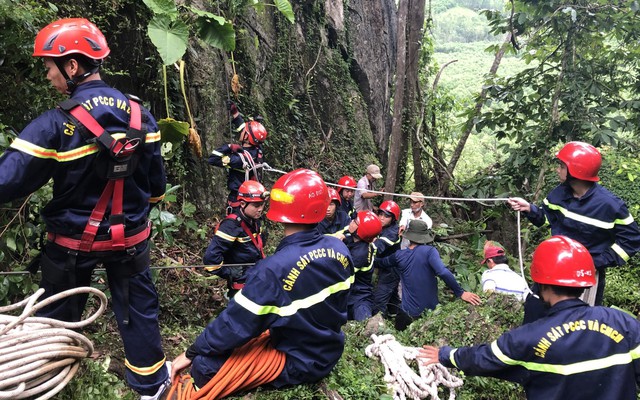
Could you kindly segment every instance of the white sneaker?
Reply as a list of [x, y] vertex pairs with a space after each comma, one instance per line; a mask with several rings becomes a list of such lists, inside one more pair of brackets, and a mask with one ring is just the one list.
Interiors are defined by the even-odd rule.
[[141, 396], [139, 400], [160, 400], [165, 392], [170, 388], [172, 384], [171, 379], [171, 362], [167, 361], [165, 364], [168, 373], [168, 377], [166, 381], [159, 387], [157, 392], [153, 396], [145, 395]]

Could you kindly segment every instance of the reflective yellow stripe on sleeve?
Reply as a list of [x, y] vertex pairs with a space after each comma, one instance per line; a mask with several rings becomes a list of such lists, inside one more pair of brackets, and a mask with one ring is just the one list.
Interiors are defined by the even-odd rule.
[[159, 131], [157, 132], [153, 132], [147, 133], [145, 139], [145, 143], [149, 143], [156, 142], [161, 140], [161, 132]]
[[564, 215], [565, 217], [585, 224], [594, 226], [603, 229], [613, 229], [616, 224], [623, 225], [627, 225], [631, 224], [634, 220], [632, 216], [630, 215], [623, 219], [617, 219], [612, 222], [601, 221], [597, 219], [584, 216], [570, 211], [558, 205], [552, 204], [547, 200], [549, 199], [544, 199], [544, 203], [552, 210], [558, 211]]
[[219, 230], [217, 232], [216, 230], [215, 236], [217, 236], [227, 241], [232, 242], [236, 241], [238, 238], [227, 234]]
[[455, 360], [454, 354], [456, 353], [457, 349], [452, 349], [449, 356], [450, 361], [454, 366], [454, 367], [458, 368], [458, 366]]
[[149, 367], [139, 367], [133, 366], [125, 357], [125, 365], [129, 370], [138, 375], [146, 376], [151, 375], [158, 371], [165, 365], [166, 357], [157, 363]]
[[629, 256], [617, 243], [614, 243], [611, 247], [613, 251], [619, 255], [625, 262], [629, 260], [630, 257]]
[[17, 138], [11, 143], [10, 147], [30, 155], [37, 158], [46, 159], [51, 159], [60, 162], [72, 161], [98, 152], [99, 150], [97, 144], [90, 144], [71, 150], [63, 152], [59, 152], [54, 149], [48, 149], [41, 147], [19, 138]]
[[495, 341], [491, 344], [491, 348], [494, 354], [499, 360], [508, 365], [519, 365], [531, 371], [535, 371], [551, 373], [561, 375], [571, 375], [604, 369], [617, 365], [623, 365], [630, 364], [634, 360], [640, 358], [640, 345], [627, 353], [621, 353], [612, 355], [602, 358], [584, 361], [576, 363], [563, 365], [557, 364], [549, 364], [529, 362], [511, 359], [502, 352]]
[[276, 314], [282, 317], [294, 315], [299, 309], [306, 309], [322, 302], [331, 295], [349, 289], [354, 281], [353, 275], [343, 281], [332, 285], [306, 298], [293, 301], [290, 305], [280, 307], [273, 305], [261, 305], [256, 303], [244, 296], [242, 290], [235, 295], [234, 299], [237, 303], [248, 311], [256, 315]]

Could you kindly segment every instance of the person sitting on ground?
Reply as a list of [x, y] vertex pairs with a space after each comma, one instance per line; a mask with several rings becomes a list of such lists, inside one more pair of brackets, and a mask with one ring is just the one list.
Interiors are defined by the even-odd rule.
[[[376, 258], [381, 258], [388, 257], [396, 251], [400, 249], [400, 238], [397, 231], [399, 231], [397, 222], [400, 215], [400, 207], [393, 201], [389, 200], [382, 203], [378, 210], [377, 215], [382, 225], [383, 229], [380, 235], [372, 244], [376, 250]], [[392, 268], [387, 269], [379, 269], [377, 280], [373, 295], [374, 301], [374, 313], [381, 312], [384, 317], [396, 317], [400, 306], [400, 298], [398, 293], [400, 278], [397, 271]]]
[[261, 117], [245, 122], [235, 103], [229, 101], [229, 111], [232, 118], [232, 123], [239, 135], [238, 141], [241, 143], [224, 144], [213, 151], [208, 159], [208, 164], [228, 169], [227, 185], [229, 192], [227, 214], [234, 212], [240, 205], [237, 199], [239, 186], [246, 180], [254, 180], [260, 182], [262, 178], [262, 166], [264, 162], [263, 150], [262, 146], [266, 139], [268, 134], [262, 123]]
[[[410, 203], [410, 207], [402, 210], [402, 211], [399, 223], [399, 230], [400, 236], [407, 228], [408, 222], [415, 219], [419, 219], [427, 223], [428, 228], [431, 229], [433, 225], [432, 219], [430, 217], [423, 209], [424, 201], [424, 195], [420, 192], [411, 192], [409, 197]], [[401, 249], [405, 249], [409, 246], [409, 241], [403, 238], [400, 247]]]
[[336, 189], [329, 187], [328, 189], [331, 202], [327, 208], [326, 215], [324, 219], [316, 226], [320, 234], [326, 234], [333, 235], [337, 233], [342, 235], [346, 229], [347, 231], [350, 221], [351, 221], [349, 217], [340, 207], [341, 199]]
[[486, 264], [488, 269], [483, 272], [481, 279], [482, 288], [484, 292], [494, 292], [512, 295], [524, 302], [530, 291], [527, 283], [524, 278], [509, 268], [507, 264], [508, 260], [504, 249], [496, 243], [492, 241], [486, 241], [484, 247], [484, 258], [481, 264]]
[[354, 205], [355, 188], [357, 187], [357, 183], [353, 177], [349, 176], [343, 176], [336, 184], [347, 187], [338, 187], [337, 190], [340, 196], [341, 202], [340, 209], [346, 213], [351, 219], [355, 218], [357, 214]]
[[230, 214], [220, 222], [208, 247], [203, 258], [203, 263], [208, 266], [204, 269], [227, 280], [228, 298], [232, 297], [243, 287], [248, 272], [256, 262], [264, 258], [263, 239], [260, 220], [269, 194], [261, 183], [250, 180], [242, 183], [238, 191], [237, 199], [239, 203], [236, 213]]
[[427, 309], [433, 310], [439, 304], [438, 295], [438, 288], [436, 276], [441, 278], [456, 296], [473, 305], [478, 305], [482, 302], [476, 294], [464, 291], [454, 276], [443, 263], [436, 248], [428, 244], [433, 242], [434, 235], [423, 220], [413, 220], [403, 235], [411, 242], [407, 249], [397, 251], [388, 257], [376, 260], [376, 266], [380, 268], [395, 268], [399, 273], [402, 286], [402, 292], [401, 309], [396, 317], [395, 326], [397, 330], [404, 330]]
[[565, 236], [555, 236], [540, 243], [534, 252], [530, 271], [532, 280], [539, 284], [541, 299], [550, 306], [547, 316], [503, 334], [495, 342], [460, 348], [423, 346], [417, 358], [424, 366], [440, 362], [446, 367], [456, 368], [471, 376], [488, 376], [522, 384], [529, 400], [595, 399], [602, 400], [636, 400], [640, 378], [640, 358], [637, 353], [640, 346], [640, 322], [630, 314], [610, 308], [589, 306], [579, 299], [584, 288], [595, 285], [595, 270], [593, 260], [586, 248], [578, 242]]
[[357, 182], [356, 192], [354, 198], [354, 206], [357, 211], [375, 211], [376, 208], [371, 200], [374, 198], [380, 196], [380, 193], [373, 193], [376, 189], [375, 185], [375, 181], [382, 178], [382, 174], [380, 173], [380, 169], [376, 164], [372, 164], [367, 167], [365, 175]]
[[[282, 176], [275, 182], [270, 195], [270, 207], [266, 215], [269, 220], [283, 224], [284, 236], [273, 255], [261, 260], [249, 271], [245, 285], [230, 301], [228, 307], [209, 323], [191, 346], [173, 361], [173, 378], [175, 387], [179, 373], [189, 366], [194, 385], [202, 389], [211, 380], [221, 378], [223, 382], [231, 377], [215, 375], [234, 352], [240, 348], [252, 352], [268, 351], [269, 357], [249, 362], [245, 357], [240, 362], [251, 363], [238, 370], [242, 374], [253, 369], [269, 369], [268, 379], [260, 379], [259, 384], [267, 383], [275, 387], [315, 382], [328, 375], [343, 354], [345, 337], [340, 328], [347, 322], [347, 301], [354, 272], [352, 259], [346, 245], [336, 238], [318, 234], [315, 225], [323, 219], [330, 201], [327, 188], [320, 175], [310, 170], [298, 169]], [[257, 349], [251, 341], [266, 331], [270, 337]], [[236, 390], [247, 388], [241, 384]]]
[[348, 306], [348, 319], [362, 321], [370, 318], [373, 314], [373, 287], [372, 283], [375, 249], [371, 243], [382, 231], [382, 225], [379, 219], [373, 212], [367, 211], [362, 211], [357, 214], [356, 219], [352, 220], [348, 227], [352, 239], [347, 244], [353, 259], [355, 274], [355, 280], [350, 291]]

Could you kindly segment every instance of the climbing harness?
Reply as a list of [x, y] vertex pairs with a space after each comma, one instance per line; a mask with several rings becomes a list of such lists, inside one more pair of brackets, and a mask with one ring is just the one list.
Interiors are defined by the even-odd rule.
[[[44, 289], [40, 289], [34, 294], [21, 302], [0, 308], [0, 399], [17, 399], [30, 398], [39, 395], [38, 400], [49, 399], [62, 390], [76, 373], [82, 359], [90, 356], [93, 351], [93, 345], [87, 338], [74, 330], [84, 327], [93, 322], [103, 313], [107, 305], [107, 298], [101, 291], [90, 287], [80, 287], [59, 293], [37, 303], [37, 299], [44, 293]], [[77, 322], [67, 322], [41, 317], [31, 317], [35, 312], [65, 297], [79, 294], [92, 294], [98, 297], [100, 305], [96, 311], [85, 319]], [[24, 309], [19, 317], [2, 314], [20, 308]]]
[[427, 366], [418, 363], [419, 369], [419, 376], [404, 360], [415, 360], [420, 349], [415, 347], [406, 347], [397, 342], [394, 336], [389, 334], [379, 336], [374, 334], [370, 336], [374, 343], [366, 347], [365, 354], [371, 358], [380, 358], [385, 368], [385, 374], [384, 379], [389, 389], [393, 390], [393, 400], [418, 399], [430, 398], [434, 400], [439, 400], [438, 391], [439, 384], [449, 388], [449, 400], [455, 400], [455, 389], [463, 385], [462, 379], [451, 374], [448, 369], [440, 364], [434, 364]]
[[198, 390], [194, 387], [193, 380], [190, 375], [183, 375], [174, 382], [167, 398], [174, 399], [173, 395], [177, 394], [177, 400], [211, 400], [220, 399], [231, 394], [252, 389], [275, 380], [281, 373], [284, 368], [286, 357], [284, 353], [272, 347], [268, 330], [258, 337], [251, 340], [244, 345], [234, 350], [230, 357], [225, 362], [221, 368], [205, 386]]
[[[109, 250], [122, 251], [147, 239], [151, 226], [136, 235], [135, 239], [130, 237], [128, 242], [125, 237], [125, 216], [123, 206], [123, 196], [125, 179], [133, 174], [137, 166], [139, 153], [145, 142], [147, 132], [143, 131], [141, 108], [138, 99], [132, 96], [127, 96], [129, 100], [130, 114], [129, 128], [123, 138], [118, 135], [107, 132], [84, 107], [74, 99], [68, 99], [58, 104], [61, 109], [71, 116], [85, 136], [90, 136], [86, 141], [95, 142], [101, 150], [96, 159], [96, 172], [103, 178], [107, 179], [107, 183], [101, 195], [88, 220], [80, 240], [71, 247], [69, 247], [71, 238], [67, 238], [68, 245], [60, 245], [82, 252], [105, 251], [104, 246], [95, 241], [98, 231], [107, 211], [107, 207], [112, 203], [109, 215], [110, 229]], [[57, 235], [54, 240], [65, 240], [63, 236]]]

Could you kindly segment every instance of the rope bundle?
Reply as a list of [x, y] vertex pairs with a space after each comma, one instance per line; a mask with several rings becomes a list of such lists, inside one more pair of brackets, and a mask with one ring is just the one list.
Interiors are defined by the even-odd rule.
[[[90, 356], [93, 351], [93, 344], [84, 336], [71, 330], [81, 328], [95, 321], [105, 310], [107, 303], [106, 296], [99, 290], [89, 287], [81, 287], [62, 292], [37, 303], [37, 299], [44, 293], [44, 289], [39, 289], [36, 293], [22, 301], [5, 307], [0, 307], [0, 399], [20, 399], [40, 395], [36, 400], [50, 399], [65, 386], [77, 372], [81, 359]], [[31, 317], [35, 312], [65, 297], [84, 293], [96, 294], [100, 301], [100, 307], [91, 315], [85, 319], [77, 322], [65, 322], [49, 318]], [[25, 308], [19, 317], [2, 314], [20, 308]]]
[[178, 400], [217, 400], [235, 393], [252, 389], [273, 381], [280, 375], [284, 368], [286, 357], [284, 353], [276, 349], [271, 345], [269, 331], [266, 331], [259, 336], [252, 339], [241, 347], [235, 349], [219, 370], [205, 386], [196, 391], [190, 375], [183, 375], [174, 382], [167, 398], [172, 399], [175, 393]]
[[419, 376], [404, 360], [412, 360], [416, 358], [419, 348], [402, 346], [391, 334], [378, 336], [374, 334], [370, 336], [374, 343], [365, 348], [365, 354], [371, 358], [379, 357], [385, 368], [385, 374], [384, 379], [388, 387], [394, 391], [393, 398], [403, 400], [407, 398], [416, 399], [424, 399], [430, 397], [435, 400], [439, 400], [438, 393], [438, 386], [442, 385], [450, 389], [449, 400], [455, 399], [455, 388], [462, 386], [463, 382], [460, 378], [450, 374], [447, 368], [439, 364], [424, 366], [419, 363]]

